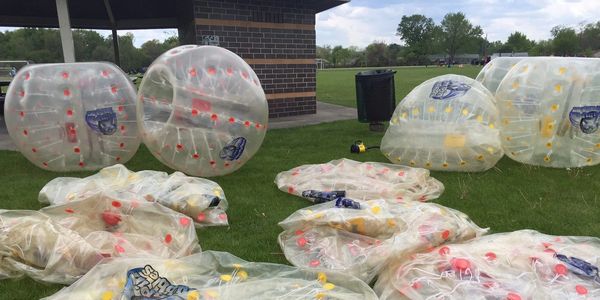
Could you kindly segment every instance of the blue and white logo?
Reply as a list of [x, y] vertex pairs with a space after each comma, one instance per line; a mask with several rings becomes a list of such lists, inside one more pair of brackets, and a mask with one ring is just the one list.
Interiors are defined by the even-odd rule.
[[102, 108], [86, 112], [85, 118], [86, 122], [91, 129], [104, 135], [111, 135], [115, 133], [117, 129], [117, 119], [116, 114], [113, 110], [111, 106], [107, 108]]
[[233, 161], [239, 159], [244, 151], [247, 140], [243, 137], [238, 137], [229, 142], [225, 147], [224, 146], [220, 152], [220, 158], [227, 161]]
[[196, 290], [184, 285], [174, 285], [167, 279], [163, 277], [160, 277], [159, 273], [149, 265], [147, 265], [143, 268], [136, 268], [132, 269], [127, 272], [127, 281], [124, 287], [122, 299], [141, 300], [154, 300], [158, 299], [165, 300], [177, 300], [188, 299], [188, 292]]
[[600, 125], [600, 106], [582, 106], [580, 107], [573, 107], [569, 114], [569, 119], [572, 125], [573, 126], [580, 129], [583, 133], [588, 134], [595, 133]]
[[447, 100], [464, 95], [471, 87], [471, 86], [461, 82], [452, 80], [442, 80], [444, 81], [439, 81], [435, 83], [431, 91], [430, 96], [431, 98], [439, 100]]

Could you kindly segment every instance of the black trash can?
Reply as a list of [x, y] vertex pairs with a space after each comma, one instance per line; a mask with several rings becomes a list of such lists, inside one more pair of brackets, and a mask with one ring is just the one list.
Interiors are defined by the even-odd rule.
[[395, 109], [396, 104], [395, 97], [394, 75], [396, 71], [388, 69], [381, 69], [379, 70], [372, 70], [360, 72], [355, 75], [358, 121], [365, 123], [369, 123], [372, 130], [382, 131], [384, 127], [381, 122], [385, 122], [389, 121]]

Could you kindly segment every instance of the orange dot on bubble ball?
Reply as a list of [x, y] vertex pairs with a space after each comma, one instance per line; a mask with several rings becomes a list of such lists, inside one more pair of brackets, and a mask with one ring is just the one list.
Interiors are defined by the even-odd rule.
[[211, 160], [209, 163], [214, 166], [216, 163], [214, 160]]
[[48, 163], [46, 162], [44, 162], [42, 163], [44, 167], [48, 167]]
[[166, 243], [170, 243], [172, 242], [172, 238], [171, 234], [167, 234], [165, 237], [165, 241]]

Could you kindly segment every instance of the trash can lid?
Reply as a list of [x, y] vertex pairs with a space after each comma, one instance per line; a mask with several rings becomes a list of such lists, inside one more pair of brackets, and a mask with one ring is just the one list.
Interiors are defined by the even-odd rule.
[[356, 75], [357, 77], [370, 76], [379, 76], [395, 74], [396, 72], [395, 70], [389, 69], [377, 69], [375, 70], [371, 70], [358, 72]]

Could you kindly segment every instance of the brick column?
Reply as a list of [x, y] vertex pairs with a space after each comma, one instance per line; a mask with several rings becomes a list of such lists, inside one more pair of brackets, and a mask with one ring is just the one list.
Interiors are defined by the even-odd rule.
[[257, 74], [266, 93], [269, 105], [269, 116], [273, 118], [296, 115], [316, 113], [315, 20], [315, 10], [301, 1], [267, 0], [223, 0], [219, 1], [195, 0], [194, 7], [196, 34], [196, 44], [203, 44], [202, 36], [218, 36], [219, 45], [236, 53], [248, 62]]

